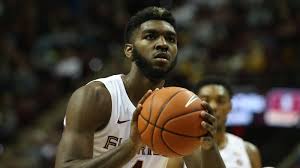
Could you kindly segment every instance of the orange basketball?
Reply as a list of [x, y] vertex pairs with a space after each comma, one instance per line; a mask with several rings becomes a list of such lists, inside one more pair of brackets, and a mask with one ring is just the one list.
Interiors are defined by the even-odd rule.
[[200, 112], [205, 109], [201, 105], [201, 101], [199, 97], [192, 92], [184, 88], [178, 87], [166, 87], [154, 92], [147, 98], [143, 104], [143, 108], [138, 118], [138, 129], [141, 136], [142, 142], [155, 152], [166, 157], [176, 157], [188, 155], [201, 145], [200, 138], [208, 132], [201, 126], [202, 117], [201, 119]]

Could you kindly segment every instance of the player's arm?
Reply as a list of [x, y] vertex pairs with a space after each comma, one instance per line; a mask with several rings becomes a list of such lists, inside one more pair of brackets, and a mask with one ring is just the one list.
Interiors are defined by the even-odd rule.
[[253, 144], [249, 142], [245, 141], [245, 144], [246, 150], [250, 160], [252, 168], [261, 168], [262, 166], [261, 162], [261, 158], [260, 153], [257, 147]]
[[169, 158], [168, 160], [167, 167], [165, 168], [183, 168], [184, 164], [183, 158], [179, 157], [180, 158]]
[[221, 156], [219, 152], [219, 150], [213, 138], [216, 133], [217, 123], [216, 119], [212, 114], [212, 110], [209, 105], [205, 102], [203, 100], [202, 105], [206, 110], [201, 112], [201, 116], [203, 120], [201, 123], [202, 127], [206, 129], [209, 133], [207, 135], [201, 138], [202, 143], [201, 147], [194, 151], [191, 155], [187, 156], [184, 157], [184, 161], [187, 167], [190, 168], [225, 168], [225, 165]]
[[[111, 112], [111, 101], [110, 94], [101, 82], [95, 82], [78, 89], [78, 90], [74, 92], [69, 101], [66, 114], [66, 124], [58, 149], [55, 166], [57, 168], [87, 168], [116, 167], [114, 168], [120, 167], [125, 164], [138, 152], [139, 146], [134, 143], [131, 138], [114, 149], [107, 152], [102, 155], [93, 158], [93, 150], [94, 132], [99, 129], [103, 129], [107, 124], [110, 118]], [[137, 110], [141, 109], [140, 106]]]

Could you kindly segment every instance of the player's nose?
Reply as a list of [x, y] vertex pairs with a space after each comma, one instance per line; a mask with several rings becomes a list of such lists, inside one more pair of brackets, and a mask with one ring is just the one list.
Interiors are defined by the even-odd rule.
[[154, 47], [158, 50], [164, 51], [164, 52], [168, 51], [168, 49], [169, 47], [167, 42], [165, 38], [163, 37], [159, 37], [161, 38], [158, 38], [156, 45], [156, 47]]
[[209, 102], [209, 104], [211, 108], [213, 111], [213, 113], [215, 113], [217, 108], [217, 103], [213, 101]]

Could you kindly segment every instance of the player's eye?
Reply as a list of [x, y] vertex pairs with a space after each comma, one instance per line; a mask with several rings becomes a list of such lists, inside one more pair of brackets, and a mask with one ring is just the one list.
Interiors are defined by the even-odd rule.
[[222, 98], [220, 99], [218, 99], [218, 104], [225, 104], [226, 103], [226, 99]]
[[166, 36], [166, 40], [172, 43], [176, 43], [176, 37], [170, 36], [168, 36], [167, 38]]
[[146, 34], [144, 38], [148, 40], [154, 40], [155, 39], [155, 35], [151, 33], [147, 34]]

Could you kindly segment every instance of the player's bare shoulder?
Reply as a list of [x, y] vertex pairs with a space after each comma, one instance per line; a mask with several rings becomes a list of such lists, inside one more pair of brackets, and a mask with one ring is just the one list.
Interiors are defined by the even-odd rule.
[[253, 168], [260, 168], [262, 167], [261, 162], [261, 158], [260, 153], [257, 147], [253, 144], [249, 142], [245, 141], [243, 142], [245, 142], [246, 150], [248, 154], [251, 164]]
[[257, 152], [258, 150], [258, 149], [253, 143], [246, 141], [244, 141], [244, 144], [248, 153], [251, 152]]
[[77, 127], [93, 129], [98, 129], [102, 127], [105, 127], [109, 120], [111, 113], [111, 97], [109, 92], [106, 88], [103, 83], [99, 82], [93, 82], [81, 87], [74, 92], [71, 97], [68, 104], [66, 115], [66, 127], [70, 126]]

